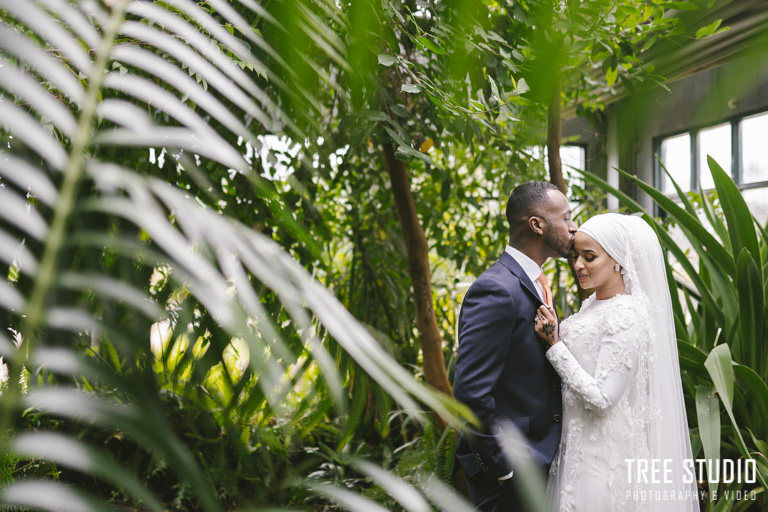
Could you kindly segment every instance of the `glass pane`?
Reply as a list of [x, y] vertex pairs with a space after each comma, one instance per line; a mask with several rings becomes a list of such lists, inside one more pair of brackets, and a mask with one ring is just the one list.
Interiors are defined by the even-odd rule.
[[[686, 133], [676, 136], [667, 138], [662, 140], [660, 150], [660, 157], [663, 164], [683, 191], [690, 191], [690, 185], [691, 159], [690, 134]], [[661, 191], [666, 194], [671, 194], [675, 192], [674, 186], [667, 175], [662, 171], [662, 182]]]
[[568, 186], [568, 197], [572, 197], [572, 187], [577, 186], [581, 188], [585, 188], [585, 183], [583, 178], [580, 173], [574, 172], [571, 169], [585, 170], [586, 164], [586, 152], [585, 147], [573, 145], [564, 145], [560, 147], [560, 152], [563, 174]]
[[759, 187], [755, 188], [742, 190], [742, 195], [749, 209], [750, 213], [752, 213], [760, 224], [764, 226], [768, 220], [768, 201], [765, 200], [767, 189], [764, 187]]
[[731, 175], [731, 127], [730, 123], [726, 123], [701, 130], [698, 135], [699, 181], [703, 189], [710, 189], [714, 188], [714, 182], [711, 175], [707, 161], [707, 155], [711, 156], [722, 168], [729, 175]]
[[766, 134], [768, 134], [768, 113], [764, 113], [744, 118], [740, 123], [741, 159], [741, 183], [751, 183], [763, 181], [768, 181], [768, 146], [766, 143]]
[[575, 168], [581, 170], [585, 170], [585, 150], [583, 146], [569, 145], [563, 145], [560, 149], [561, 162], [564, 169], [568, 169]]

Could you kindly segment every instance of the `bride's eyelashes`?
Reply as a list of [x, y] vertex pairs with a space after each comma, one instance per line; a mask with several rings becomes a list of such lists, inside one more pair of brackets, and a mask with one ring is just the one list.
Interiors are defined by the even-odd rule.
[[578, 253], [574, 251], [572, 255], [575, 263], [580, 257], [583, 261], [590, 262], [594, 261], [597, 257], [597, 256], [589, 254], [589, 255], [582, 256], [578, 254]]

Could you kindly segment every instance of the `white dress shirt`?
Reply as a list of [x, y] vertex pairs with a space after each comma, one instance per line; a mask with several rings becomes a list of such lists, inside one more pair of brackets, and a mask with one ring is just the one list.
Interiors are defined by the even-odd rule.
[[541, 283], [537, 280], [543, 271], [541, 267], [533, 260], [531, 258], [512, 246], [506, 245], [505, 252], [512, 256], [515, 260], [522, 268], [533, 284], [542, 301], [545, 302], [543, 289]]

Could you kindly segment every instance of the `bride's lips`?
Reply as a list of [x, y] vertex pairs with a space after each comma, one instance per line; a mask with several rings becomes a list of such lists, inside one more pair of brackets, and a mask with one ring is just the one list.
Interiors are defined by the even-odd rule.
[[581, 274], [577, 274], [579, 281], [582, 281], [584, 280], [589, 276]]

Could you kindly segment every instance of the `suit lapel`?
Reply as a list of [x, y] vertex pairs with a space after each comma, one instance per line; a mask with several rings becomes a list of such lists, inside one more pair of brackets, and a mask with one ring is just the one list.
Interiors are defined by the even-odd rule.
[[515, 275], [520, 279], [520, 281], [537, 302], [544, 304], [539, 294], [528, 276], [516, 260], [508, 253], [504, 252], [500, 258], [499, 262], [506, 267]]

